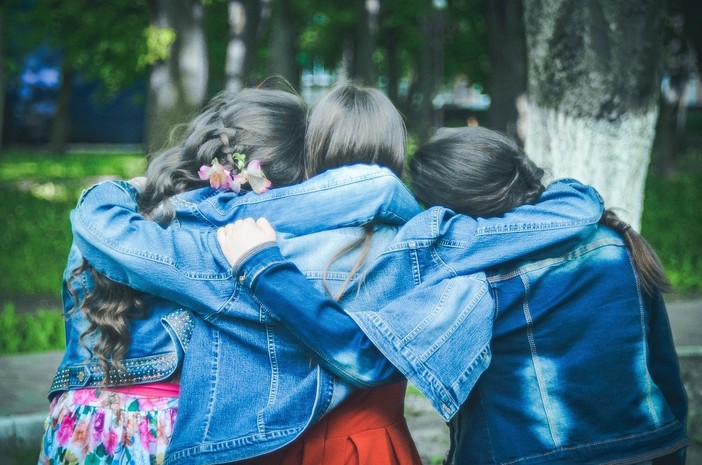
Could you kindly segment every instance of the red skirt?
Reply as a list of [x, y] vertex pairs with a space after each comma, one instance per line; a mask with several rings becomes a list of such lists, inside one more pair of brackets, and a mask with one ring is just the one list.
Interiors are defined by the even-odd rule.
[[289, 445], [277, 451], [238, 463], [244, 465], [422, 465], [420, 457], [410, 434], [404, 415], [404, 402], [406, 382], [377, 388], [356, 391], [350, 397], [302, 434], [299, 438]]

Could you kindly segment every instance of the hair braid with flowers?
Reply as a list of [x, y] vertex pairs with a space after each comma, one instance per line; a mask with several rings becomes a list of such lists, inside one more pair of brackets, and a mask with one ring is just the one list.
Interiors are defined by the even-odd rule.
[[[202, 167], [213, 167], [213, 163], [229, 163], [237, 169], [239, 184], [246, 182], [254, 189], [259, 187], [258, 180], [265, 189], [270, 186], [265, 180], [278, 187], [301, 182], [304, 178], [303, 146], [307, 123], [307, 106], [298, 95], [282, 90], [258, 88], [245, 89], [234, 94], [224, 92], [214, 98], [205, 110], [188, 125], [185, 136], [180, 144], [164, 151], [151, 159], [146, 174], [146, 185], [138, 200], [139, 210], [145, 217], [168, 225], [175, 217], [175, 210], [170, 201], [171, 197], [185, 191], [206, 186], [211, 177], [203, 180], [199, 172]], [[130, 344], [130, 337], [127, 321], [138, 311], [145, 307], [140, 293], [104, 277], [86, 262], [72, 273], [73, 284], [81, 286], [83, 273], [90, 273], [94, 286], [83, 300], [76, 304], [85, 313], [90, 325], [81, 335], [81, 341], [86, 341], [91, 333], [100, 333], [100, 342], [93, 347], [88, 347], [97, 358], [104, 369], [109, 383], [113, 373], [123, 369], [121, 362]], [[242, 154], [247, 154], [251, 159], [247, 165]], [[267, 177], [262, 176], [264, 167]]]

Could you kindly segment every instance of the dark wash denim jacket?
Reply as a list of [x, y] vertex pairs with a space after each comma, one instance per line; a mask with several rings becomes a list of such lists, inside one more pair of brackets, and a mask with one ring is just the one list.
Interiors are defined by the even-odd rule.
[[[523, 227], [476, 227], [455, 222], [456, 216], [428, 211], [408, 222], [367, 273], [373, 277], [375, 268], [391, 271], [392, 283], [364, 280], [359, 302], [343, 311], [337, 303], [314, 290], [273, 244], [259, 250], [235, 270], [252, 289], [255, 297], [317, 350], [333, 358], [337, 352], [354, 353], [353, 346], [332, 347], [323, 336], [333, 332], [350, 335], [357, 324], [373, 342], [450, 420], [451, 436], [450, 464], [553, 464], [636, 463], [654, 459], [653, 464], [683, 464], [685, 459], [687, 399], [681, 380], [666, 309], [661, 295], [648, 296], [641, 291], [628, 250], [620, 237], [606, 227], [594, 226], [586, 236], [558, 244], [548, 250], [536, 251], [514, 262], [499, 264], [499, 243], [493, 244], [494, 251], [475, 262], [472, 246], [489, 241], [479, 235], [498, 235], [504, 243], [525, 233]], [[457, 412], [446, 407], [447, 398], [461, 405]], [[473, 270], [481, 262], [490, 269], [486, 275]], [[297, 288], [294, 294], [282, 292], [283, 285]], [[475, 238], [464, 235], [466, 225]]]
[[[179, 416], [167, 463], [221, 462], [261, 454], [288, 443], [350, 391], [342, 379], [361, 387], [397, 380], [397, 372], [358, 329], [345, 340], [353, 348], [341, 349], [331, 355], [308, 344], [312, 352], [301, 348], [291, 334], [241, 285], [218, 248], [214, 228], [238, 218], [265, 216], [277, 227], [281, 248], [319, 288], [326, 249], [337, 250], [354, 228], [347, 228], [373, 219], [401, 223], [419, 213], [419, 208], [399, 180], [384, 169], [360, 165], [327, 172], [299, 186], [276, 189], [260, 196], [216, 194], [207, 188], [177, 197], [178, 222], [165, 229], [140, 217], [134, 204], [135, 191], [123, 183], [104, 183], [85, 193], [71, 218], [78, 246], [92, 264], [111, 278], [185, 305], [198, 315], [183, 370]], [[463, 232], [445, 246], [463, 248], [466, 240], [475, 245], [474, 234], [482, 229], [515, 233], [524, 241], [506, 243], [487, 254], [497, 264], [589, 232], [603, 211], [595, 191], [575, 183], [561, 183], [548, 190], [544, 202], [498, 219], [476, 221], [457, 215], [455, 229]], [[490, 355], [482, 350], [471, 363], [454, 365], [455, 352], [434, 339], [436, 357], [417, 362], [418, 375], [426, 377], [423, 387], [444, 415], [454, 414], [471, 389], [465, 389], [486, 366]], [[485, 299], [485, 292], [473, 294], [479, 280], [462, 274], [439, 300], [444, 306], [458, 305], [466, 296], [473, 302]], [[410, 273], [412, 267], [392, 269], [373, 267], [362, 280], [392, 290], [373, 301], [374, 305], [401, 295], [393, 293], [393, 282]], [[378, 256], [394, 238], [383, 228], [375, 232], [379, 243], [370, 256]], [[431, 223], [425, 232], [443, 224], [434, 220], [451, 213], [443, 208], [418, 216]], [[347, 294], [340, 304], [360, 310], [355, 302], [363, 302], [364, 287]], [[477, 326], [475, 344], [486, 348], [490, 333]], [[334, 345], [345, 335], [333, 331], [319, 343]], [[341, 270], [332, 270], [326, 277], [333, 281], [347, 277]], [[316, 353], [320, 362], [337, 377], [311, 363], [310, 354]], [[428, 340], [436, 335], [419, 327], [415, 330]], [[431, 243], [431, 236], [416, 238], [412, 244]], [[420, 284], [414, 277], [402, 292]], [[296, 294], [294, 286], [283, 286], [286, 294]], [[481, 253], [472, 268], [480, 269]], [[443, 366], [451, 368], [440, 374], [435, 368]], [[419, 370], [425, 363], [431, 370]]]

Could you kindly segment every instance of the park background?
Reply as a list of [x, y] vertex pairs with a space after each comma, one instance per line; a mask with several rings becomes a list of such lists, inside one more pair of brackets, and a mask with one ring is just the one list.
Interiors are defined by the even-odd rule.
[[[602, 175], [622, 185], [641, 185], [640, 192], [606, 192], [606, 202], [624, 196], [634, 212], [631, 220], [656, 249], [675, 287], [670, 302], [698, 302], [702, 289], [702, 93], [700, 81], [702, 4], [696, 0], [621, 0], [616, 2], [565, 0], [353, 0], [113, 0], [4, 0], [0, 5], [0, 201], [0, 364], [28, 353], [27, 358], [60, 351], [64, 343], [60, 283], [70, 240], [68, 214], [84, 187], [105, 179], [142, 175], [150, 155], [169, 145], [172, 129], [199, 111], [209, 98], [226, 88], [233, 91], [281, 76], [310, 103], [336, 83], [350, 79], [382, 89], [404, 114], [409, 133], [408, 154], [437, 127], [477, 124], [509, 134], [543, 165], [554, 158], [553, 177], [573, 176], [608, 190], [612, 186], [576, 165], [584, 159], [603, 166]], [[685, 383], [691, 400], [691, 433], [696, 444], [702, 444], [699, 406], [702, 388], [691, 373]], [[702, 340], [684, 347], [684, 368], [700, 366]], [[0, 398], [23, 399], [12, 392], [0, 379]], [[29, 377], [5, 373], [21, 391]], [[550, 147], [533, 143], [545, 134], [557, 142]], [[692, 323], [702, 325], [701, 307]], [[427, 460], [437, 462], [441, 458], [429, 453]]]

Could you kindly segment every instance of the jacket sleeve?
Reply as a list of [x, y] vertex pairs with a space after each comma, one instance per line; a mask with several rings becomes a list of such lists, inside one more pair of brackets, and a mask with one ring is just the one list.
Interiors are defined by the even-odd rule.
[[224, 225], [238, 218], [253, 217], [266, 217], [278, 232], [299, 235], [308, 234], [328, 229], [362, 225], [374, 221], [400, 226], [421, 212], [421, 208], [402, 181], [388, 169], [374, 165], [356, 164], [328, 170], [300, 184], [273, 189], [261, 195], [249, 193], [241, 197], [227, 191], [208, 198], [196, 206], [199, 212], [215, 226]]
[[145, 219], [137, 210], [135, 199], [138, 193], [132, 186], [125, 182], [105, 182], [92, 187], [82, 195], [77, 206], [70, 214], [74, 242], [86, 260], [100, 272], [112, 280], [142, 291], [176, 302], [200, 313], [208, 314], [221, 308], [235, 290], [235, 282], [229, 265], [219, 247], [214, 229], [187, 229], [175, 227], [164, 228], [152, 221]]
[[[212, 203], [205, 203], [197, 206], [208, 227], [190, 228], [173, 225], [164, 228], [140, 215], [136, 203], [138, 192], [127, 182], [104, 182], [85, 191], [71, 215], [72, 230], [78, 247], [83, 255], [96, 269], [110, 278], [133, 288], [175, 301], [196, 311], [209, 313], [221, 308], [233, 293], [234, 286], [230, 269], [216, 241], [216, 226], [249, 216], [267, 217], [278, 230], [300, 234], [306, 234], [328, 228], [358, 225], [376, 218], [396, 224], [402, 223], [420, 211], [419, 206], [401, 181], [386, 168], [370, 165], [353, 165], [326, 172], [301, 184], [272, 190], [263, 195], [253, 194], [231, 197], [215, 195]], [[353, 209], [342, 199], [354, 199]], [[220, 197], [228, 198], [225, 204], [218, 203]]]
[[[435, 207], [427, 211], [423, 222], [417, 222], [419, 228], [432, 229], [432, 237], [443, 239], [450, 239], [461, 247], [443, 247], [437, 242], [436, 252], [446, 261], [450, 262], [456, 273], [462, 275], [472, 274], [522, 258], [532, 253], [542, 251], [566, 242], [582, 240], [595, 231], [604, 211], [604, 204], [598, 192], [592, 187], [571, 179], [564, 179], [553, 183], [545, 190], [538, 202], [532, 205], [523, 205], [499, 217], [485, 218], [475, 218], [454, 213], [441, 207]], [[408, 229], [410, 235], [417, 235], [416, 226]]]
[[318, 355], [323, 364], [336, 374], [355, 385], [362, 387], [385, 384], [397, 381], [403, 377], [336, 302], [315, 288], [294, 265], [283, 257], [277, 245], [273, 244], [248, 257], [234, 272], [245, 285], [249, 286], [254, 297], [273, 317], [282, 323], [306, 346]]

